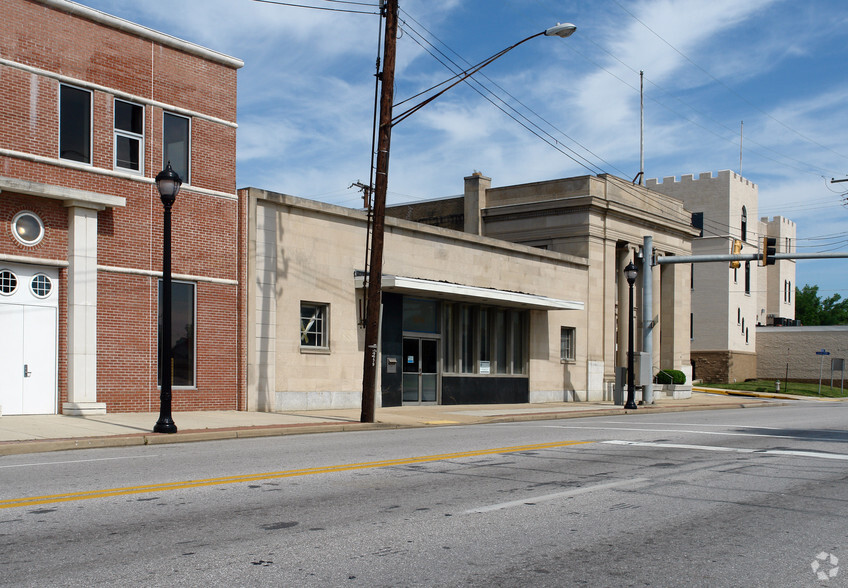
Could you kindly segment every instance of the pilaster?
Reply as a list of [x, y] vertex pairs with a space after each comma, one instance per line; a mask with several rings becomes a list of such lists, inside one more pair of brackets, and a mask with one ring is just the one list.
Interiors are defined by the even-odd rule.
[[84, 206], [79, 202], [68, 202], [69, 224], [68, 287], [68, 402], [63, 404], [62, 413], [68, 415], [106, 414], [106, 404], [97, 402], [96, 372], [97, 368], [97, 207]]

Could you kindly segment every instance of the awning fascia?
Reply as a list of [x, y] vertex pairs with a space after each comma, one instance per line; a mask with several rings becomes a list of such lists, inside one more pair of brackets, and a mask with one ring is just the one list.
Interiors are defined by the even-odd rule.
[[[569, 301], [538, 295], [465, 285], [447, 282], [388, 275], [382, 275], [382, 290], [386, 292], [394, 292], [455, 301], [476, 303], [537, 310], [584, 310], [584, 303], [577, 301]], [[355, 280], [357, 289], [363, 287], [364, 279], [362, 275], [356, 275]]]

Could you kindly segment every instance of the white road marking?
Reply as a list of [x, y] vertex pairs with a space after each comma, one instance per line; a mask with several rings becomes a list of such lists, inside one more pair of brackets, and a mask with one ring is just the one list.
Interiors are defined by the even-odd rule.
[[[749, 433], [706, 431], [691, 429], [662, 429], [622, 427], [599, 427], [577, 426], [555, 425], [546, 425], [545, 428], [579, 429], [590, 430], [598, 430], [607, 432], [616, 431], [650, 432], [661, 433], [686, 433], [707, 435], [722, 436], [754, 437], [763, 438], [788, 439], [797, 439], [802, 438], [796, 435], [778, 435]], [[807, 441], [833, 441], [833, 437], [802, 437]], [[848, 437], [844, 440], [848, 443]]]
[[755, 454], [782, 455], [810, 458], [840, 460], [848, 461], [848, 455], [810, 451], [792, 450], [762, 449], [736, 448], [728, 447], [665, 443], [632, 441], [616, 440], [600, 441], [600, 443], [605, 444], [646, 447], [652, 447], [686, 449], [720, 452], [729, 452]]
[[[772, 430], [780, 430], [783, 428], [777, 427], [758, 426], [739, 424], [715, 424], [693, 423], [680, 423], [658, 422], [647, 422], [641, 421], [637, 424], [650, 425], [675, 426], [704, 427], [723, 428], [738, 428]], [[633, 425], [634, 421], [598, 421], [607, 424], [626, 424]]]
[[157, 455], [146, 455], [142, 456], [136, 456], [116, 457], [89, 459], [72, 460], [49, 462], [41, 462], [18, 464], [0, 465], [0, 469], [5, 468], [28, 467], [50, 465], [56, 465], [78, 463], [104, 461], [134, 459], [146, 459], [160, 457]]
[[623, 480], [578, 488], [557, 493], [533, 497], [480, 507], [464, 511], [462, 514], [484, 513], [504, 509], [532, 504], [580, 495], [585, 493], [594, 492], [626, 485], [630, 485], [642, 482], [647, 481], [647, 478], [635, 478], [633, 479]]

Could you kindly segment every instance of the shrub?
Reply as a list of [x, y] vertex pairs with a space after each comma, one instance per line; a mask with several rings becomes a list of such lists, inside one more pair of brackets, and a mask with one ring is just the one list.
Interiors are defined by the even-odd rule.
[[674, 370], [670, 369], [668, 370], [660, 370], [655, 377], [655, 382], [658, 384], [668, 385], [669, 384], [681, 385], [686, 383], [686, 377], [685, 373], [679, 370]]

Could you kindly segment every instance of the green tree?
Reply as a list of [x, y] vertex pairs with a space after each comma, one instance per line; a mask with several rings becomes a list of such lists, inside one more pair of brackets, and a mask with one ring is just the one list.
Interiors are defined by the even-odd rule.
[[795, 316], [804, 326], [833, 325], [848, 324], [848, 299], [843, 300], [841, 296], [837, 293], [823, 300], [818, 294], [818, 286], [806, 285], [801, 289], [796, 288], [795, 309]]

